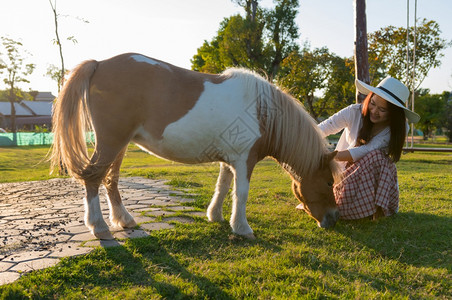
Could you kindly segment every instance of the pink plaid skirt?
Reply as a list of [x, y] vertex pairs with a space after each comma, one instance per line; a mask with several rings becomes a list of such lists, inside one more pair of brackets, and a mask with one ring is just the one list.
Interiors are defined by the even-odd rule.
[[375, 214], [378, 206], [381, 207], [385, 216], [390, 216], [398, 211], [399, 201], [399, 194], [397, 176], [397, 170], [395, 165], [381, 150], [376, 150], [371, 152], [356, 162], [347, 164], [346, 169], [343, 174], [342, 181], [334, 186], [335, 199], [339, 210], [341, 219], [357, 219], [369, 217]]

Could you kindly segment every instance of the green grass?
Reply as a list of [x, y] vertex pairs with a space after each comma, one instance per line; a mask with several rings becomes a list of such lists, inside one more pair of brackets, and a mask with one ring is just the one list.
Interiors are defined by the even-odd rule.
[[50, 178], [49, 173], [49, 164], [46, 157], [49, 150], [49, 146], [25, 146], [21, 147], [0, 147], [0, 182], [14, 182], [21, 181], [44, 180]]
[[[0, 287], [0, 298], [65, 299], [188, 299], [316, 299], [320, 298], [393, 299], [449, 299], [452, 288], [452, 155], [448, 153], [415, 153], [405, 154], [398, 164], [401, 199], [398, 215], [376, 221], [340, 221], [333, 230], [321, 230], [307, 215], [294, 209], [297, 202], [291, 193], [289, 178], [274, 161], [265, 160], [258, 164], [253, 174], [247, 210], [248, 220], [257, 237], [253, 242], [232, 235], [228, 223], [209, 223], [199, 217], [191, 224], [179, 224], [173, 229], [150, 233], [149, 237], [125, 241], [124, 246], [106, 249], [100, 248], [87, 255], [65, 259], [55, 267], [29, 273], [14, 283]], [[218, 171], [218, 164], [189, 166], [169, 162], [152, 157], [131, 146], [124, 161], [122, 171], [123, 176], [142, 176], [150, 178], [165, 178], [177, 189], [187, 189], [194, 194], [196, 207], [205, 209], [212, 194]], [[47, 150], [43, 148], [0, 148], [0, 167], [8, 169], [8, 177], [1, 172], [0, 181], [19, 181], [46, 178], [47, 163], [37, 164]], [[227, 198], [225, 205], [225, 218], [229, 217], [232, 202]]]
[[[416, 143], [412, 145], [414, 146], [412, 147], [417, 148], [452, 148], [452, 144], [448, 144], [440, 143], [442, 144], [436, 143]], [[409, 142], [408, 147], [406, 143], [404, 146], [404, 147], [411, 148], [411, 144]]]

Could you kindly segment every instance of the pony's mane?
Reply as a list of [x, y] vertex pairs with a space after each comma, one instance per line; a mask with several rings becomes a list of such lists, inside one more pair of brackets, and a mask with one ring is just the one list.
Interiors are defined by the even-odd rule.
[[[255, 91], [254, 98], [256, 102], [257, 115], [261, 125], [261, 129], [265, 134], [268, 153], [276, 159], [282, 166], [287, 171], [295, 178], [301, 178], [310, 175], [321, 166], [323, 155], [329, 152], [326, 145], [326, 141], [323, 136], [314, 119], [309, 115], [300, 102], [261, 76], [249, 70], [233, 68], [225, 71], [223, 75], [229, 77], [237, 77], [241, 79], [246, 86], [248, 91]], [[330, 166], [334, 176], [338, 171], [337, 164], [332, 160]]]

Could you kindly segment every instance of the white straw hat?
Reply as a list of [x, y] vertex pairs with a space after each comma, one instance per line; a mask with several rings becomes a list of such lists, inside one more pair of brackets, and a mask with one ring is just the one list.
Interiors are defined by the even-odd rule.
[[386, 77], [376, 86], [378, 87], [373, 87], [357, 79], [356, 81], [356, 85], [359, 92], [365, 95], [369, 94], [371, 92], [376, 94], [384, 99], [389, 102], [403, 109], [406, 117], [410, 123], [417, 123], [421, 117], [418, 114], [408, 109], [405, 105], [410, 94], [408, 88], [402, 83], [398, 80], [394, 78], [390, 77]]

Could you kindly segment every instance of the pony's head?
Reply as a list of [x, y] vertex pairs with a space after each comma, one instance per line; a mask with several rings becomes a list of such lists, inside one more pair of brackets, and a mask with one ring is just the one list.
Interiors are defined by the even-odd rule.
[[[328, 153], [325, 139], [315, 120], [311, 117], [298, 100], [269, 82], [253, 73], [254, 76], [246, 76], [249, 87], [255, 91], [256, 114], [259, 121], [263, 140], [264, 153], [276, 159], [291, 176], [293, 181], [292, 186], [295, 196], [302, 202], [304, 210], [317, 221], [320, 227], [327, 228], [334, 226], [340, 216], [334, 198], [333, 189], [334, 179], [339, 172], [334, 159], [337, 152]], [[251, 73], [233, 69], [226, 74], [245, 76]]]
[[337, 151], [332, 152], [332, 153], [324, 155], [322, 162], [317, 170], [313, 172], [312, 176], [309, 176], [301, 178], [296, 178], [292, 176], [292, 189], [295, 195], [300, 202], [299, 208], [303, 209], [308, 214], [317, 221], [319, 227], [326, 228], [330, 228], [334, 226], [339, 218], [339, 212], [335, 200], [333, 192], [333, 186], [335, 179], [336, 167], [333, 159], [337, 152]]

